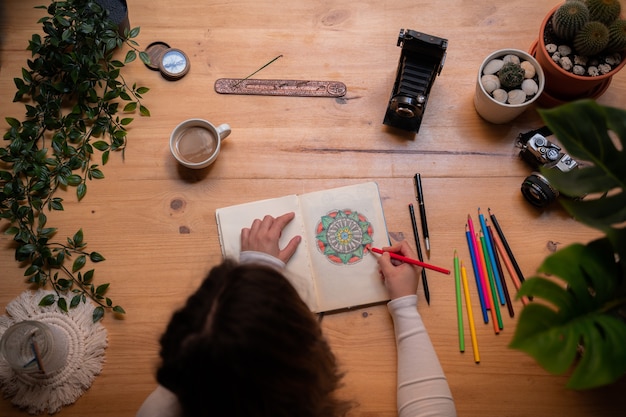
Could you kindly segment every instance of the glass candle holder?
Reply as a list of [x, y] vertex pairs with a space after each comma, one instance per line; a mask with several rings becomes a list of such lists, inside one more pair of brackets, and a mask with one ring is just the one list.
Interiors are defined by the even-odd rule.
[[59, 370], [66, 365], [68, 353], [68, 343], [67, 336], [59, 329], [54, 326], [38, 321], [26, 321], [17, 322], [7, 329], [0, 340], [0, 360], [4, 359], [17, 373], [38, 373], [49, 374]]

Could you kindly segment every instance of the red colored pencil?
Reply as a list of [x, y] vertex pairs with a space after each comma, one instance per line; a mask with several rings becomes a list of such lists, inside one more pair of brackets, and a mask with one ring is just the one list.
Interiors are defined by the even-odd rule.
[[[425, 263], [415, 259], [406, 257], [392, 252], [388, 252], [391, 258], [399, 260], [408, 263], [420, 266], [424, 268], [433, 270], [442, 273], [447, 274], [451, 274], [450, 270], [436, 266]], [[371, 251], [375, 253], [381, 254], [385, 252], [381, 249], [373, 247], [372, 246]]]

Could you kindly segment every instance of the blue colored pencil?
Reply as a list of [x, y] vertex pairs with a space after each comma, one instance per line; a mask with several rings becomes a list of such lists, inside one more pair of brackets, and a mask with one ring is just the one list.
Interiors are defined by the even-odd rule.
[[466, 237], [475, 277], [480, 304], [483, 316], [484, 324], [489, 322], [488, 314], [484, 298], [484, 290], [483, 290], [477, 263], [475, 256], [476, 251], [473, 247], [473, 243], [470, 232], [466, 224]]
[[506, 301], [500, 277], [495, 259], [493, 246], [486, 223], [485, 218], [478, 208], [479, 219], [483, 235], [485, 238], [486, 248], [487, 250], [485, 254], [486, 261], [491, 267], [493, 275], [497, 290], [498, 298], [500, 301], [501, 305], [505, 305]]

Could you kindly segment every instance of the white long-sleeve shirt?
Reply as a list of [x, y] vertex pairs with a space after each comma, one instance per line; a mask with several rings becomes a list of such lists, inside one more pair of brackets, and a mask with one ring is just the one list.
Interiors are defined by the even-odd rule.
[[[410, 295], [392, 300], [388, 304], [388, 309], [393, 319], [398, 358], [397, 383], [397, 407], [399, 417], [456, 417], [456, 412], [454, 402], [446, 379], [433, 346], [417, 309], [417, 295]], [[146, 399], [139, 410], [136, 417], [182, 417], [182, 410], [175, 395], [160, 384]], [[242, 253], [240, 259], [241, 263], [263, 263], [279, 269], [285, 267], [283, 262], [264, 253], [247, 251]]]

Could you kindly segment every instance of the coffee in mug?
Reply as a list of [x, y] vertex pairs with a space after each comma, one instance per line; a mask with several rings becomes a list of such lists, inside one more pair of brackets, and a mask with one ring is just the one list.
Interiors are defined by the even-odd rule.
[[229, 135], [231, 131], [229, 124], [222, 124], [217, 127], [205, 120], [201, 119], [189, 119], [179, 124], [173, 131], [170, 138], [170, 149], [174, 157], [184, 166], [191, 168], [198, 169], [207, 167], [215, 161], [220, 151], [221, 141]]

